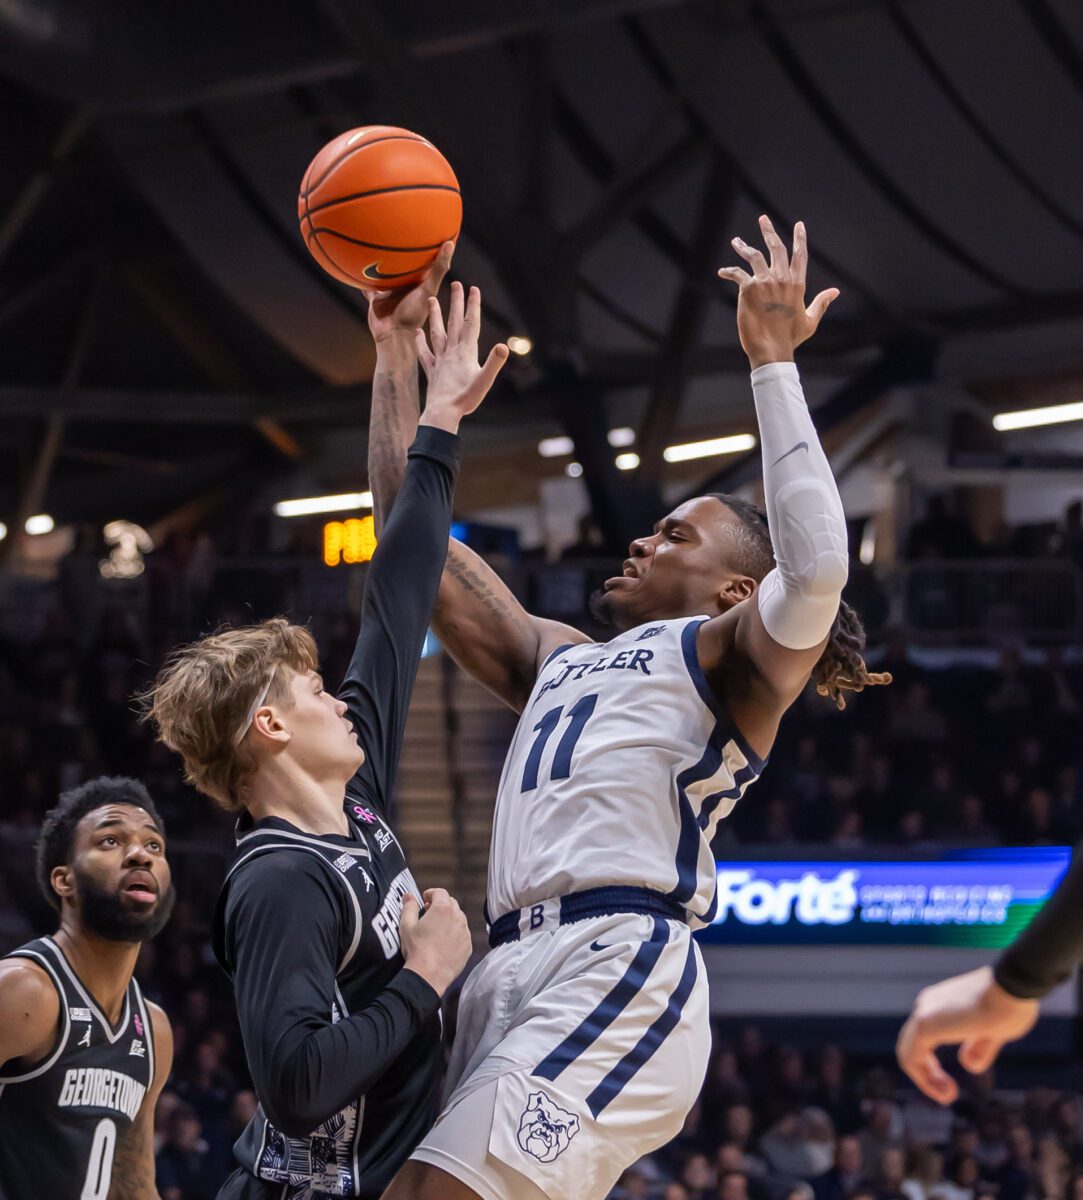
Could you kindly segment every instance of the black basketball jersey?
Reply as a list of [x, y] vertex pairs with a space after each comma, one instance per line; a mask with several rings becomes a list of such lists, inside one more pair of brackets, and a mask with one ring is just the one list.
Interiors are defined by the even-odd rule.
[[[262, 1105], [235, 1145], [235, 1157], [247, 1172], [276, 1189], [268, 1195], [296, 1198], [380, 1195], [407, 1150], [417, 1143], [435, 1120], [444, 1063], [441, 1020], [438, 1011], [374, 1086], [303, 1138], [288, 1137], [269, 1120]], [[245, 869], [268, 856], [304, 854], [321, 863], [344, 911], [334, 984], [334, 1000], [328, 1017], [333, 1024], [367, 1006], [400, 972], [405, 962], [400, 952], [398, 927], [405, 895], [421, 897], [398, 840], [384, 817], [356, 794], [347, 794], [346, 810], [351, 831], [349, 837], [305, 835], [283, 820], [269, 817], [238, 838], [239, 855], [225, 881], [216, 919], [215, 947], [221, 964], [229, 971], [226, 928], [230, 891], [244, 884]], [[267, 922], [275, 922], [274, 910], [265, 912]], [[281, 904], [297, 902], [284, 892]]]
[[148, 1008], [135, 979], [131, 979], [118, 1025], [112, 1027], [51, 937], [46, 937], [26, 944], [7, 956], [31, 959], [46, 971], [58, 993], [60, 1010], [57, 1038], [52, 1052], [41, 1062], [22, 1067], [13, 1062], [0, 1065], [0, 1200], [29, 1200], [33, 1197], [53, 1197], [60, 1200], [107, 1200], [116, 1143], [132, 1124], [154, 1077], [155, 1051]]

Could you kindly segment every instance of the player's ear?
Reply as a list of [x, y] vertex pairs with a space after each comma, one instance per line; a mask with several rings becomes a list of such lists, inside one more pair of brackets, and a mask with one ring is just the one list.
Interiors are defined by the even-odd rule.
[[288, 744], [292, 736], [284, 721], [283, 716], [276, 706], [264, 705], [255, 714], [253, 720], [253, 731], [256, 739], [269, 741], [281, 745]]
[[724, 611], [745, 600], [752, 596], [756, 587], [756, 582], [750, 576], [736, 575], [726, 579], [719, 590], [719, 608]]
[[73, 897], [75, 890], [74, 874], [69, 864], [54, 867], [49, 878], [54, 891], [61, 899]]

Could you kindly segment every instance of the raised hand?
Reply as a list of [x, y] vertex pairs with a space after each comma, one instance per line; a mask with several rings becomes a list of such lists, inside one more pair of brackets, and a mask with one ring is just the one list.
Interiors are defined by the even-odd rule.
[[420, 328], [416, 335], [418, 357], [428, 381], [425, 409], [421, 419], [421, 424], [436, 424], [447, 429], [446, 420], [454, 419], [456, 428], [459, 419], [479, 407], [509, 356], [508, 347], [502, 343], [495, 345], [482, 365], [478, 361], [478, 345], [481, 326], [481, 297], [479, 288], [471, 287], [466, 300], [462, 284], [455, 282], [451, 288], [446, 328], [436, 297], [429, 298], [429, 340]]
[[741, 342], [753, 368], [772, 362], [793, 360], [795, 348], [814, 334], [827, 308], [840, 294], [838, 288], [829, 288], [819, 293], [806, 308], [804, 296], [808, 256], [806, 233], [803, 221], [794, 227], [792, 258], [768, 217], [760, 216], [759, 224], [770, 258], [769, 263], [761, 251], [738, 238], [732, 240], [733, 249], [751, 266], [752, 274], [739, 267], [725, 267], [718, 270], [719, 277], [738, 284], [738, 329]]
[[364, 293], [369, 303], [368, 322], [373, 338], [377, 343], [402, 332], [412, 338], [416, 330], [420, 329], [428, 318], [430, 299], [435, 296], [451, 264], [456, 243], [449, 241], [444, 243], [424, 278], [414, 288], [379, 291], [366, 289]]

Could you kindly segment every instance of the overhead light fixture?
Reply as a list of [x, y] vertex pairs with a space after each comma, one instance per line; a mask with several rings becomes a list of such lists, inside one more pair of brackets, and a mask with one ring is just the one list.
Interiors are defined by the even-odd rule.
[[740, 434], [701, 441], [670, 446], [665, 448], [663, 455], [666, 462], [672, 463], [745, 451], [754, 449], [757, 444], [756, 436], [749, 434]]
[[640, 464], [640, 456], [634, 452], [626, 452], [616, 456], [615, 463], [618, 470], [625, 471], [635, 469]]
[[6, 538], [8, 530], [6, 524], [0, 521], [0, 541]]
[[519, 335], [513, 335], [506, 338], [506, 343], [510, 351], [516, 355], [523, 356], [530, 354], [533, 348], [532, 340], [528, 337]]
[[371, 491], [358, 492], [280, 501], [273, 506], [273, 512], [279, 517], [294, 517], [331, 512], [348, 511], [373, 507], [373, 499]]
[[568, 463], [565, 467], [565, 473], [568, 477], [575, 478], [581, 477], [583, 473], [583, 468], [581, 464], [575, 461]]
[[51, 515], [47, 514], [36, 514], [26, 519], [24, 528], [26, 533], [34, 536], [47, 534], [53, 531], [55, 527], [55, 522]]
[[561, 457], [574, 453], [575, 445], [572, 438], [565, 436], [555, 436], [543, 439], [538, 444], [538, 453], [545, 458]]
[[876, 552], [876, 532], [874, 520], [870, 517], [865, 522], [862, 532], [859, 548], [859, 561], [864, 565], [874, 564]]
[[635, 431], [629, 427], [619, 427], [608, 430], [607, 439], [610, 446], [616, 448], [622, 448], [634, 444], [636, 437]]
[[994, 428], [999, 431], [1015, 430], [1079, 420], [1083, 420], [1083, 401], [998, 414], [993, 417]]

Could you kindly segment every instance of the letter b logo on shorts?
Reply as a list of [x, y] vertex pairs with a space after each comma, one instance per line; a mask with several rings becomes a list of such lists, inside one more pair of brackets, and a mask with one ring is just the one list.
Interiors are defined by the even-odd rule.
[[528, 1104], [521, 1117], [518, 1132], [518, 1143], [522, 1149], [543, 1163], [552, 1162], [566, 1149], [580, 1128], [579, 1116], [558, 1107], [546, 1093], [539, 1091], [529, 1093]]
[[542, 925], [544, 921], [544, 905], [539, 904], [532, 906], [530, 914], [530, 930], [536, 929]]

